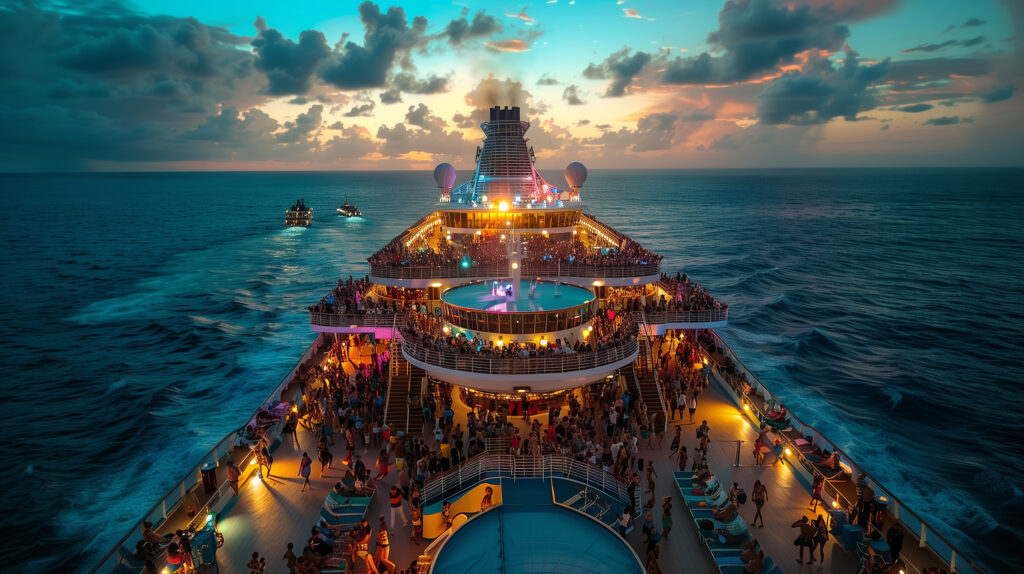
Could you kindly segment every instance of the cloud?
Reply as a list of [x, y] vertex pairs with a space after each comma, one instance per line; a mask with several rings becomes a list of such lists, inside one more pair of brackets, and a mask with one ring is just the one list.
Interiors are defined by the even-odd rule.
[[405, 122], [410, 125], [414, 125], [429, 131], [445, 127], [446, 123], [440, 118], [430, 113], [429, 107], [421, 103], [416, 106], [409, 106], [407, 114], [405, 116]]
[[327, 83], [342, 89], [353, 89], [385, 87], [390, 71], [397, 65], [407, 70], [412, 68], [409, 52], [423, 42], [427, 19], [417, 15], [410, 26], [402, 8], [392, 6], [383, 14], [377, 5], [367, 1], [359, 5], [359, 15], [365, 29], [364, 41], [362, 45], [346, 40], [343, 48], [330, 56], [319, 69], [320, 78]]
[[285, 122], [283, 126], [283, 130], [274, 135], [279, 143], [297, 143], [309, 139], [318, 129], [322, 123], [322, 118], [323, 106], [319, 104], [310, 107], [306, 112], [301, 114], [292, 122]]
[[901, 50], [901, 53], [926, 52], [935, 52], [951, 46], [955, 46], [972, 47], [981, 43], [985, 40], [984, 36], [979, 36], [966, 40], [949, 40], [936, 44], [932, 43], [926, 44], [921, 44], [912, 48]]
[[625, 18], [643, 19], [644, 17], [639, 13], [637, 9], [629, 8], [624, 8], [623, 11]]
[[375, 103], [372, 100], [363, 104], [354, 105], [354, 106], [342, 115], [345, 117], [370, 117], [375, 107]]
[[987, 93], [982, 98], [983, 103], [994, 103], [1006, 100], [1011, 98], [1015, 91], [1015, 86], [1011, 84], [999, 87]]
[[599, 64], [590, 64], [583, 70], [583, 76], [589, 79], [610, 79], [609, 83], [605, 93], [605, 97], [619, 97], [624, 95], [632, 81], [652, 59], [651, 55], [642, 51], [638, 51], [630, 57], [628, 47], [613, 53], [603, 62]]
[[502, 28], [496, 17], [487, 14], [483, 9], [474, 14], [472, 21], [466, 19], [465, 14], [458, 19], [450, 21], [440, 35], [446, 38], [451, 45], [458, 47], [468, 40], [485, 37], [501, 32]]
[[380, 94], [381, 102], [385, 104], [402, 103], [401, 93], [407, 93], [426, 95], [448, 92], [450, 85], [449, 77], [432, 75], [424, 79], [418, 79], [411, 73], [401, 72], [394, 75], [389, 84], [388, 89]]
[[971, 123], [975, 120], [971, 117], [966, 117], [962, 118], [959, 116], [946, 116], [942, 117], [932, 118], [925, 121], [922, 125], [929, 126], [943, 126], [954, 125], [964, 123]]
[[511, 18], [522, 20], [523, 22], [531, 24], [535, 22], [535, 19], [531, 17], [526, 14], [527, 8], [528, 7], [524, 7], [520, 12], [516, 13], [506, 13], [505, 16]]
[[678, 120], [682, 122], [703, 122], [713, 120], [717, 117], [715, 115], [711, 110], [710, 106], [696, 109], [689, 113], [678, 116]]
[[478, 83], [464, 98], [465, 103], [473, 107], [477, 110], [485, 111], [489, 108], [495, 106], [519, 106], [524, 108], [524, 114], [528, 116], [532, 113], [540, 113], [535, 110], [527, 111], [532, 104], [532, 94], [522, 88], [522, 83], [508, 78], [500, 80], [490, 75]]
[[460, 128], [466, 129], [471, 128], [477, 125], [473, 118], [467, 115], [460, 113], [456, 113], [452, 119], [456, 126]]
[[616, 131], [610, 131], [611, 126], [599, 124], [596, 128], [606, 130], [601, 135], [595, 138], [587, 138], [582, 141], [585, 146], [597, 146], [605, 156], [620, 154], [627, 151], [639, 153], [669, 149], [676, 132], [677, 114], [670, 112], [660, 112], [641, 117], [637, 122], [635, 129], [621, 128]]
[[584, 105], [585, 103], [579, 96], [578, 86], [574, 85], [570, 85], [565, 88], [562, 96], [568, 105], [575, 106]]
[[960, 25], [951, 25], [946, 28], [943, 32], [948, 32], [959, 29], [982, 26], [988, 22], [977, 18], [970, 18]]
[[904, 106], [895, 109], [898, 111], [909, 113], [918, 113], [927, 111], [933, 109], [934, 105], [921, 103], [922, 104], [916, 104]]
[[666, 62], [661, 79], [665, 84], [725, 84], [744, 81], [774, 70], [777, 66], [793, 62], [796, 55], [813, 49], [833, 52], [842, 48], [849, 34], [849, 29], [838, 21], [857, 17], [866, 9], [881, 9], [866, 2], [863, 7], [815, 3], [794, 5], [777, 4], [769, 0], [733, 0], [726, 3], [719, 14], [719, 28], [709, 34], [706, 40], [713, 50], [691, 57], [683, 58], [677, 57]]
[[558, 85], [561, 83], [557, 79], [549, 76], [545, 73], [536, 81], [537, 85]]
[[503, 52], [519, 52], [528, 51], [530, 48], [526, 42], [517, 38], [515, 39], [510, 39], [485, 42], [485, 45], [493, 50]]
[[789, 124], [806, 125], [826, 122], [836, 117], [842, 117], [848, 121], [856, 121], [858, 113], [875, 108], [875, 99], [870, 87], [887, 75], [890, 65], [889, 59], [875, 64], [861, 65], [855, 52], [848, 49], [843, 62], [837, 69], [828, 58], [822, 58], [809, 62], [804, 71], [787, 73], [769, 83], [757, 97], [756, 114], [762, 124]]
[[259, 34], [251, 42], [255, 58], [253, 64], [255, 68], [264, 72], [269, 82], [268, 93], [273, 95], [304, 94], [309, 91], [313, 74], [318, 66], [331, 52], [322, 33], [311, 30], [303, 31], [300, 35], [298, 44], [285, 38], [275, 29], [267, 27], [265, 21], [260, 16], [255, 24]]

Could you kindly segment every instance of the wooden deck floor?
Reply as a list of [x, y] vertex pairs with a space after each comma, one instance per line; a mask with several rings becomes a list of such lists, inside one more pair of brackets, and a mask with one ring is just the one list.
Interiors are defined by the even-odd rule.
[[[289, 541], [295, 543], [296, 553], [300, 553], [329, 490], [343, 472], [344, 444], [338, 444], [334, 449], [336, 467], [320, 478], [320, 464], [314, 461], [310, 489], [300, 493], [302, 479], [298, 475], [298, 463], [304, 449], [315, 459], [315, 437], [308, 431], [300, 429], [297, 446], [288, 436], [274, 453], [274, 464], [271, 477], [264, 481], [244, 484], [236, 503], [220, 518], [219, 526], [226, 543], [217, 555], [220, 568], [226, 574], [247, 574], [245, 566], [254, 550], [267, 558], [268, 574], [287, 572], [282, 556]], [[789, 526], [802, 515], [810, 516], [808, 490], [785, 465], [768, 466], [754, 467], [751, 452], [757, 434], [730, 402], [712, 387], [701, 394], [695, 421], [707, 419], [711, 429], [710, 466], [726, 489], [734, 481], [740, 483], [749, 494], [756, 479], [766, 484], [769, 498], [764, 510], [766, 527], [751, 530], [784, 573], [823, 572], [835, 574], [856, 574], [857, 561], [831, 538], [827, 545], [824, 568], [796, 563], [797, 550], [792, 543], [797, 531]], [[672, 496], [675, 503], [672, 532], [661, 544], [661, 567], [664, 572], [709, 573], [718, 571], [701, 546], [699, 535], [672, 477], [677, 464], [667, 456], [674, 425], [681, 424], [683, 442], [691, 453], [696, 445], [695, 424], [671, 421], [660, 449], [656, 440], [641, 442], [641, 457], [654, 462], [657, 471], [655, 521], [660, 526], [660, 501], [663, 496]], [[400, 567], [407, 567], [426, 547], [409, 542], [410, 528], [399, 526], [392, 533], [392, 560]], [[386, 496], [375, 496], [366, 514], [371, 524], [376, 526], [376, 517], [387, 510]], [[627, 539], [642, 558], [644, 549], [643, 535], [637, 527]], [[456, 420], [465, 426], [467, 407], [456, 400]], [[748, 524], [753, 518], [754, 506], [750, 501], [740, 509]], [[740, 467], [734, 467], [737, 440], [745, 440], [740, 449]], [[393, 471], [385, 481], [386, 486], [397, 483], [397, 473]], [[424, 435], [432, 431], [431, 425], [425, 425]], [[368, 466], [374, 457], [364, 454]], [[650, 496], [645, 489], [644, 500]]]

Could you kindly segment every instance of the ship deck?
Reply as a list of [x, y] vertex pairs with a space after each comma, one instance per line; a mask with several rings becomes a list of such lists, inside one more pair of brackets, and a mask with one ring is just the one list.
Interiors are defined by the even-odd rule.
[[[295, 442], [287, 435], [275, 451], [272, 475], [264, 481], [250, 481], [243, 485], [237, 500], [226, 509], [219, 521], [219, 530], [224, 534], [225, 545], [218, 553], [219, 568], [226, 574], [247, 573], [246, 564], [254, 551], [265, 556], [272, 572], [285, 572], [283, 557], [287, 542], [294, 542], [297, 555], [301, 552], [328, 492], [344, 471], [344, 445], [334, 446], [336, 467], [319, 477], [319, 462], [314, 462], [310, 488], [303, 493], [297, 467], [303, 451], [315, 453], [317, 441], [311, 432], [300, 428]], [[784, 573], [820, 571], [837, 574], [854, 574], [858, 569], [857, 559], [832, 538], [826, 547], [824, 567], [798, 565], [796, 549], [792, 543], [797, 531], [789, 526], [803, 514], [811, 517], [808, 488], [783, 464], [771, 465], [771, 454], [767, 466], [754, 466], [750, 447], [758, 435], [735, 406], [712, 385], [702, 393], [695, 421], [706, 419], [711, 429], [708, 463], [726, 489], [735, 480], [749, 493], [755, 480], [761, 480], [768, 488], [768, 501], [764, 509], [766, 527], [750, 529], [776, 564]], [[709, 573], [718, 571], [702, 545], [696, 526], [685, 507], [673, 477], [676, 463], [668, 457], [671, 427], [660, 447], [657, 440], [641, 441], [640, 456], [654, 462], [657, 474], [655, 493], [659, 502], [665, 496], [672, 496], [674, 501], [673, 528], [661, 545], [660, 565], [663, 572]], [[415, 560], [429, 542], [417, 545], [409, 541], [409, 528], [399, 528], [392, 536], [392, 559], [401, 569]], [[370, 524], [376, 526], [376, 516], [387, 512], [386, 496], [382, 492], [371, 501], [366, 514]], [[681, 425], [683, 442], [691, 453], [696, 446], [695, 425], [676, 419], [671, 425]], [[637, 528], [626, 538], [642, 559], [645, 549], [643, 533]], [[468, 409], [455, 394], [456, 421], [465, 425]], [[740, 513], [749, 524], [756, 510], [750, 501], [741, 507]], [[385, 480], [386, 486], [397, 482], [397, 472], [392, 472]], [[745, 441], [740, 447], [739, 466], [735, 468], [737, 440]], [[649, 498], [645, 480], [644, 501]], [[526, 422], [514, 420], [525, 428]]]

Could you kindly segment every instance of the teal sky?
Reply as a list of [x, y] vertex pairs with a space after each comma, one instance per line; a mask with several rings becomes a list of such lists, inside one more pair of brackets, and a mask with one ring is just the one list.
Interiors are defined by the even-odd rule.
[[[1021, 3], [1008, 0], [768, 0], [702, 1], [566, 0], [510, 3], [434, 2], [363, 3], [314, 0], [299, 2], [156, 0], [121, 2], [45, 0], [0, 6], [0, 26], [18, 32], [0, 42], [0, 118], [12, 128], [0, 137], [0, 169], [330, 169], [424, 168], [440, 161], [471, 162], [483, 109], [492, 104], [521, 105], [533, 125], [530, 134], [541, 164], [583, 159], [614, 167], [713, 167], [1018, 164], [1024, 155], [1016, 129], [1022, 117]], [[54, 145], [68, 154], [55, 162]], [[73, 150], [68, 133], [83, 146]]]

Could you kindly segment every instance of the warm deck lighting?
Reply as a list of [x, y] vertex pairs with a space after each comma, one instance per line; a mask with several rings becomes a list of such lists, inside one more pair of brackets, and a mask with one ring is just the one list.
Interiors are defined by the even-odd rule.
[[446, 325], [442, 329], [445, 334], [449, 334], [450, 332], [450, 328]]
[[255, 465], [257, 461], [256, 461], [255, 457], [251, 459], [249, 463], [250, 466]]
[[482, 235], [482, 230], [477, 230], [475, 234], [479, 236], [480, 235]]
[[208, 523], [215, 518], [215, 515], [212, 513], [208, 513], [205, 520], [204, 525]]
[[786, 446], [785, 451], [786, 455], [788, 456], [792, 455], [792, 452], [790, 448]]
[[836, 500], [833, 500], [832, 503], [833, 508], [839, 508], [840, 505], [839, 504]]
[[502, 339], [500, 337], [495, 343], [498, 348], [503, 347], [504, 343]]
[[749, 405], [747, 404], [743, 404], [743, 407], [744, 411], [749, 411]]
[[430, 286], [435, 288], [439, 288], [442, 287], [442, 284], [438, 282], [435, 282], [430, 285]]
[[293, 413], [298, 413], [298, 409], [297, 405], [293, 405], [291, 410], [292, 410]]
[[604, 285], [603, 281], [597, 280], [596, 280], [591, 284], [595, 287], [600, 287]]
[[513, 390], [518, 393], [526, 393], [530, 391], [530, 387], [528, 386], [514, 386]]
[[518, 263], [512, 263], [512, 269], [518, 269]]
[[548, 340], [545, 338], [541, 338], [540, 341], [540, 346], [542, 347], [546, 347], [548, 344]]
[[504, 212], [508, 211], [509, 207], [509, 205], [507, 201], [501, 201], [498, 206], [498, 208], [500, 212]]
[[251, 484], [254, 485], [258, 484], [260, 480], [260, 476], [259, 473], [254, 473], [253, 478], [252, 476]]
[[577, 235], [577, 233], [578, 233], [576, 229], [573, 229], [572, 232], [573, 235]]
[[500, 238], [503, 242], [506, 238], [506, 236], [505, 234], [501, 234]]
[[511, 221], [510, 220], [506, 220], [505, 224], [507, 225], [505, 226], [509, 226], [511, 225]]
[[546, 236], [544, 237], [548, 236], [548, 232], [546, 229], [541, 231], [542, 235]]

